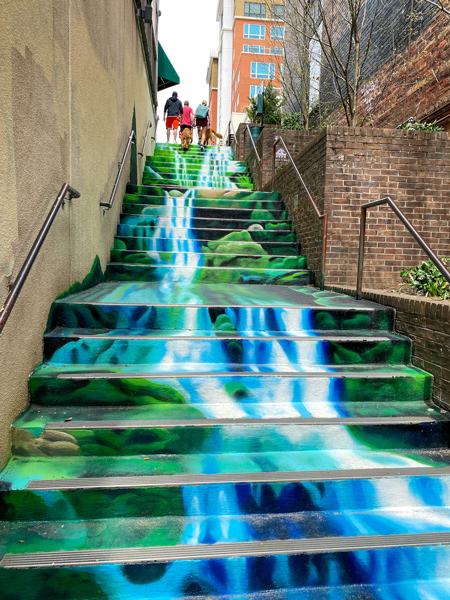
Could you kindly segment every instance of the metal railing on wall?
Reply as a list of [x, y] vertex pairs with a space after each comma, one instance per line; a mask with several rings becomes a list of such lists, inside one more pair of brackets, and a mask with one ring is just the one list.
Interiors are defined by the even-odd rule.
[[450, 273], [443, 263], [426, 243], [418, 232], [397, 205], [389, 196], [384, 198], [361, 205], [360, 231], [359, 240], [357, 277], [356, 299], [360, 300], [362, 296], [362, 292], [364, 265], [364, 260], [367, 214], [367, 210], [372, 207], [387, 204], [407, 229], [411, 235], [424, 251], [449, 283], [450, 283]]
[[277, 136], [273, 144], [272, 151], [272, 192], [274, 188], [276, 153], [276, 147], [279, 143], [283, 145], [284, 149], [297, 177], [300, 181], [313, 208], [318, 218], [323, 221], [322, 252], [320, 286], [320, 290], [324, 290], [325, 284], [325, 273], [327, 249], [328, 225], [328, 215], [325, 213], [321, 213], [302, 177], [285, 143], [281, 136]]
[[14, 282], [10, 284], [10, 290], [4, 303], [0, 310], [0, 334], [1, 334], [28, 276], [42, 246], [45, 240], [54, 220], [61, 206], [63, 206], [67, 195], [69, 199], [78, 198], [82, 195], [67, 183], [64, 183], [33, 244]]
[[262, 156], [260, 156], [255, 143], [254, 139], [252, 135], [248, 124], [247, 123], [245, 127], [243, 140], [244, 142], [244, 147], [246, 144], [246, 135], [247, 133], [250, 137], [251, 144], [252, 148], [255, 152], [259, 167], [260, 171], [261, 182], [261, 186], [262, 188], [263, 174], [263, 163]]
[[236, 132], [231, 118], [225, 132], [224, 138], [228, 143], [232, 147], [234, 156], [236, 160], [239, 160], [239, 140], [236, 134]]
[[141, 152], [138, 152], [138, 155], [142, 157], [144, 156], [145, 150], [147, 143], [149, 132], [152, 125], [152, 123], [149, 119], [147, 126], [146, 132], [143, 143], [142, 150]]
[[135, 131], [131, 130], [124, 153], [122, 159], [119, 163], [118, 168], [118, 173], [117, 173], [113, 189], [110, 197], [109, 202], [100, 202], [100, 206], [104, 207], [105, 210], [109, 210], [113, 205], [114, 201], [117, 191], [120, 180], [124, 167], [131, 145], [135, 143], [136, 137]]

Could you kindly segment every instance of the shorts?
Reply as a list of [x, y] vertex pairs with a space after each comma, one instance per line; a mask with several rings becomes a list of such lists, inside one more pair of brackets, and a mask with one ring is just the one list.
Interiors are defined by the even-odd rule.
[[208, 119], [206, 118], [196, 118], [196, 126], [199, 127], [206, 127], [208, 123]]
[[192, 127], [191, 125], [187, 125], [183, 124], [182, 126], [181, 124], [180, 130], [181, 134], [185, 129], [190, 129], [188, 130], [192, 131]]
[[166, 120], [166, 129], [177, 129], [179, 126], [179, 118], [177, 117], [167, 117]]

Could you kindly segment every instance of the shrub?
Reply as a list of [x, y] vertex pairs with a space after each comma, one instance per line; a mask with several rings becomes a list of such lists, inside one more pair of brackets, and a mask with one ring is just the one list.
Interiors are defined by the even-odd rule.
[[[281, 124], [282, 116], [281, 108], [283, 101], [270, 80], [264, 90], [263, 119], [264, 124], [273, 124], [277, 125]], [[252, 98], [249, 97], [250, 103], [249, 107], [245, 108], [247, 115], [252, 123], [256, 123], [260, 122], [260, 117], [256, 114], [257, 104], [257, 98], [256, 96]]]
[[304, 130], [304, 122], [303, 118], [302, 113], [298, 112], [288, 113], [283, 114], [282, 121], [282, 129], [295, 130]]
[[444, 128], [438, 125], [436, 120], [430, 123], [423, 123], [419, 121], [407, 121], [402, 125], [402, 129], [412, 130], [431, 131], [444, 131]]
[[[414, 267], [409, 267], [402, 270], [400, 275], [405, 280], [401, 287], [408, 287], [417, 294], [421, 296], [442, 298], [443, 299], [450, 299], [450, 285], [432, 261], [426, 261]], [[446, 263], [450, 262], [450, 258], [441, 258], [442, 262]]]

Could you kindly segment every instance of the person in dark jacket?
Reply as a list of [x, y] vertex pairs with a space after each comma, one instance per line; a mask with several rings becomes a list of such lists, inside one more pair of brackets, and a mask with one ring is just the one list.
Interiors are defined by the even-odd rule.
[[170, 133], [173, 129], [173, 135], [174, 143], [177, 143], [177, 133], [180, 122], [180, 118], [183, 114], [183, 107], [181, 102], [178, 98], [178, 95], [176, 91], [174, 91], [171, 96], [166, 102], [164, 109], [164, 120], [166, 123], [167, 139], [167, 143], [171, 142], [170, 141]]

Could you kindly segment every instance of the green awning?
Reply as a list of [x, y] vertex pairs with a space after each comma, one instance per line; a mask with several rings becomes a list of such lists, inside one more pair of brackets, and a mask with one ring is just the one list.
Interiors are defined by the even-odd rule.
[[180, 79], [177, 73], [169, 59], [166, 54], [160, 43], [158, 41], [158, 91], [160, 91], [180, 83]]

